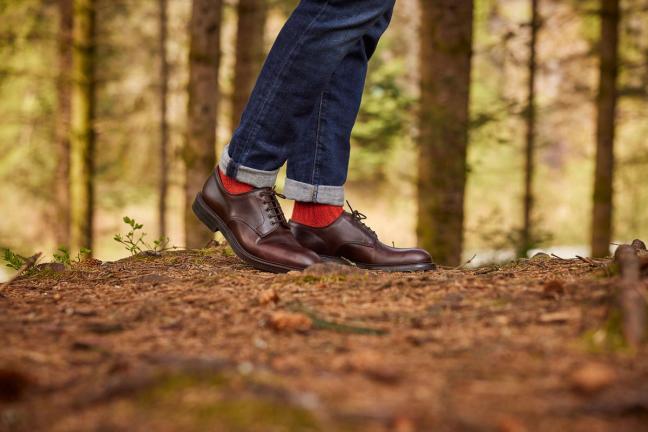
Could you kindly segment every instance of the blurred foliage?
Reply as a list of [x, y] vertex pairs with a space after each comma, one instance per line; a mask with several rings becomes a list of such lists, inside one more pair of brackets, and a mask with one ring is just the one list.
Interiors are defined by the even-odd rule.
[[4, 249], [3, 258], [7, 267], [12, 268], [10, 269], [18, 270], [22, 267], [26, 260], [26, 258], [22, 256], [17, 254], [9, 249]]
[[354, 150], [354, 155], [349, 172], [350, 181], [365, 182], [385, 181], [388, 177], [385, 167], [390, 156], [390, 150], [398, 145], [411, 126], [413, 120], [412, 111], [414, 99], [399, 81], [405, 67], [404, 62], [399, 60], [386, 61], [380, 58], [379, 52], [368, 77], [362, 103], [357, 122], [352, 134], [352, 146]]

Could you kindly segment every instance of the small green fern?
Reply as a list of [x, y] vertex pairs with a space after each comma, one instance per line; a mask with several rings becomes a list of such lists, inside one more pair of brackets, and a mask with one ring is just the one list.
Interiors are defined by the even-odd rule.
[[158, 253], [169, 249], [173, 249], [176, 247], [169, 247], [169, 237], [161, 237], [158, 239], [153, 241], [152, 245], [144, 240], [144, 237], [148, 234], [142, 231], [144, 225], [138, 223], [133, 219], [127, 216], [122, 219], [130, 228], [129, 232], [124, 236], [117, 234], [114, 236], [114, 240], [123, 245], [132, 255], [136, 255], [145, 251], [151, 251]]
[[26, 258], [13, 252], [13, 251], [8, 248], [4, 249], [3, 259], [5, 262], [7, 267], [11, 268], [15, 270], [19, 270], [24, 264], [26, 260]]

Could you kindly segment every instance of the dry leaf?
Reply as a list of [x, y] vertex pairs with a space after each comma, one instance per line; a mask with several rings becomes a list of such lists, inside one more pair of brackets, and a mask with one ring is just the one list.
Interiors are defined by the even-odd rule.
[[258, 300], [261, 305], [265, 305], [272, 302], [272, 303], [276, 303], [279, 301], [279, 297], [274, 288], [270, 288], [261, 292], [258, 298]]
[[557, 280], [553, 279], [544, 284], [543, 291], [547, 296], [553, 297], [564, 294], [565, 290], [564, 284], [561, 280]]
[[268, 326], [277, 331], [288, 331], [286, 332], [296, 331], [305, 332], [312, 328], [312, 320], [304, 314], [279, 311], [274, 313], [268, 318]]
[[570, 377], [570, 382], [575, 390], [585, 393], [594, 393], [600, 391], [609, 386], [616, 380], [617, 376], [616, 371], [608, 366], [598, 363], [588, 363], [573, 372]]

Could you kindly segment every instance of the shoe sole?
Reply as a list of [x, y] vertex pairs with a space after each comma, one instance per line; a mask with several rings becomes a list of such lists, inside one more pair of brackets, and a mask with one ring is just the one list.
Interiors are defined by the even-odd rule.
[[438, 269], [435, 263], [427, 263], [409, 264], [388, 266], [375, 264], [366, 264], [354, 262], [343, 258], [331, 256], [319, 255], [323, 262], [330, 262], [350, 266], [354, 266], [361, 269], [377, 271], [394, 272], [414, 272], [433, 271]]
[[284, 273], [295, 270], [300, 271], [304, 268], [286, 266], [270, 262], [254, 256], [243, 248], [227, 225], [206, 203], [200, 193], [198, 193], [192, 205], [192, 209], [197, 218], [214, 233], [220, 231], [228, 242], [235, 254], [242, 260], [253, 267], [259, 270], [275, 273]]
[[414, 272], [433, 271], [437, 269], [436, 264], [432, 263], [407, 264], [401, 265], [395, 265], [389, 266], [373, 264], [366, 264], [355, 262], [355, 265], [359, 268], [370, 270], [374, 270], [388, 272]]

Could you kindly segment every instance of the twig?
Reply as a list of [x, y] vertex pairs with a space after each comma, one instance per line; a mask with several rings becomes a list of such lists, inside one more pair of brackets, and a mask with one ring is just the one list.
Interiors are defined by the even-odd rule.
[[495, 272], [500, 270], [500, 267], [497, 265], [490, 265], [492, 266], [488, 266], [480, 268], [475, 270], [474, 274], [477, 275], [481, 275], [490, 273]]
[[592, 259], [587, 258], [577, 255], [576, 254], [576, 258], [577, 258], [582, 261], [592, 266], [598, 266], [598, 264], [591, 260]]
[[638, 347], [644, 337], [646, 326], [646, 299], [641, 289], [640, 268], [640, 260], [635, 249], [629, 245], [621, 245], [615, 252], [615, 260], [618, 264], [621, 272], [621, 279], [619, 299], [622, 314], [623, 332], [625, 338], [629, 345], [634, 348]]
[[41, 257], [42, 253], [38, 252], [25, 260], [25, 261], [18, 271], [7, 281], [0, 286], [0, 293], [4, 291], [9, 285], [11, 283], [16, 279], [29, 270], [34, 266], [40, 257]]
[[290, 309], [295, 312], [302, 313], [310, 318], [313, 324], [313, 329], [330, 330], [341, 333], [359, 334], [368, 335], [375, 335], [380, 336], [389, 333], [386, 330], [366, 327], [355, 326], [331, 321], [323, 319], [307, 308], [300, 304], [294, 304]]
[[456, 269], [461, 269], [472, 262], [477, 256], [477, 254], [474, 254], [469, 260], [462, 264], [456, 267]]
[[552, 252], [551, 256], [558, 259], [562, 261], [569, 262], [570, 260], [563, 258], [553, 253]]

